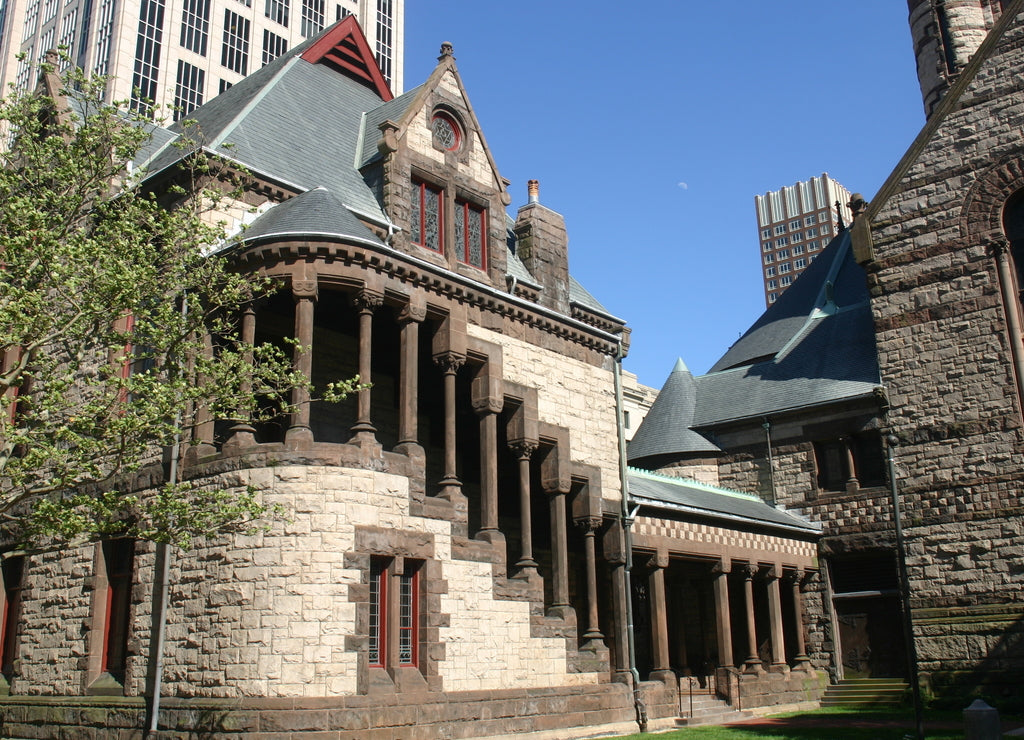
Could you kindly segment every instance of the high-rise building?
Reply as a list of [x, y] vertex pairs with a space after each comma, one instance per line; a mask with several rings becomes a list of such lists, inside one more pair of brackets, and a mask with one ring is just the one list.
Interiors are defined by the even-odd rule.
[[63, 49], [70, 63], [88, 71], [111, 76], [108, 100], [130, 100], [133, 109], [147, 111], [156, 104], [166, 116], [181, 117], [291, 48], [348, 15], [356, 15], [393, 94], [402, 91], [404, 0], [0, 0], [0, 84], [5, 92], [11, 83], [21, 90], [34, 85], [41, 61], [49, 49]]
[[849, 191], [826, 173], [778, 190], [755, 196], [761, 258], [761, 266], [766, 304], [771, 305], [812, 261], [838, 232], [837, 215], [846, 223], [850, 222]]

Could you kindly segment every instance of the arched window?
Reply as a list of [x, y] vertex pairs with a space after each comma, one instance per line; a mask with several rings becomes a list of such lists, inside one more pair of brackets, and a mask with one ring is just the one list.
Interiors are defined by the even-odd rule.
[[1010, 250], [1015, 266], [1018, 290], [1024, 283], [1024, 190], [1019, 190], [1008, 199], [1003, 211], [1002, 221], [1003, 231], [1010, 245]]

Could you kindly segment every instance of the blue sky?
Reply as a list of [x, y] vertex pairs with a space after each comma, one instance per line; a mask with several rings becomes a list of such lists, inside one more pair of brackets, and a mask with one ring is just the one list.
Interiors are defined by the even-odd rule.
[[632, 4], [599, 0], [550, 0], [546, 4], [472, 0], [409, 0], [406, 5], [406, 89], [421, 83], [432, 70], [442, 41], [452, 42], [459, 70], [501, 174], [512, 182], [512, 216], [526, 200], [526, 181], [538, 178], [542, 203], [564, 215], [570, 236], [570, 270], [607, 308], [633, 328], [631, 351], [624, 364], [646, 384], [660, 387], [680, 356], [695, 374], [704, 373], [764, 310], [753, 196], [824, 172], [870, 200], [924, 123], [905, 3], [900, 0], [789, 0], [729, 3], [661, 0]]

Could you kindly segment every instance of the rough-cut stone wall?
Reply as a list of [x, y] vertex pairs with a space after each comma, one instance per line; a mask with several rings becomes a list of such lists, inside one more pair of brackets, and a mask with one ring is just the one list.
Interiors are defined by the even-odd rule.
[[617, 428], [612, 370], [585, 363], [548, 349], [471, 324], [468, 328], [469, 335], [499, 345], [503, 348], [503, 376], [507, 380], [537, 389], [539, 420], [569, 429], [570, 447], [572, 460], [598, 466], [601, 470], [601, 487], [605, 499], [618, 500], [620, 496], [618, 460], [613, 447], [617, 438]]
[[[1024, 146], [1019, 135], [1024, 122], [1019, 70], [1024, 61], [1024, 18], [1018, 17], [960, 102], [960, 106], [945, 119], [873, 220], [875, 260], [867, 265], [883, 383], [889, 392], [891, 430], [900, 437], [897, 476], [905, 507], [917, 642], [923, 667], [933, 672], [933, 685], [944, 685], [944, 672], [987, 669], [1014, 671], [1019, 680], [1024, 663], [1019, 631], [1024, 614], [1024, 570], [1019, 565], [1019, 531], [1024, 502], [1021, 491], [1021, 421], [995, 259], [986, 242], [1000, 235], [1000, 205], [1024, 184]], [[960, 675], [961, 684], [978, 686], [977, 676]], [[993, 610], [1001, 614], [997, 621], [980, 618]]]
[[[445, 647], [437, 668], [444, 691], [596, 684], [599, 674], [569, 673], [565, 638], [531, 636], [530, 601], [496, 598], [491, 563], [452, 560], [451, 524], [409, 515], [408, 479], [381, 472], [319, 466], [283, 465], [224, 474], [219, 485], [255, 487], [265, 503], [283, 505], [288, 519], [274, 522], [268, 532], [225, 537], [176, 555], [171, 570], [164, 685], [167, 695], [211, 697], [324, 697], [358, 693], [359, 681], [358, 631], [356, 594], [365, 574], [350, 565], [350, 555], [359, 549], [358, 528], [408, 532], [417, 542], [429, 541], [447, 593], [440, 598], [439, 642]], [[92, 546], [32, 558], [24, 599], [21, 674], [12, 688], [15, 692], [78, 695], [83, 692], [94, 550]], [[128, 695], [142, 695], [149, 636], [153, 547], [143, 547], [137, 559], [131, 626]]]

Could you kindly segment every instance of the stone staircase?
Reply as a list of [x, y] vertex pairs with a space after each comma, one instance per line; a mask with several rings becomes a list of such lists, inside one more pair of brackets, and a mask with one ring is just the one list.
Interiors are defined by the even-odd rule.
[[738, 711], [722, 700], [708, 693], [693, 694], [692, 716], [690, 713], [690, 703], [685, 684], [681, 687], [684, 691], [681, 700], [681, 709], [684, 715], [676, 719], [676, 727], [689, 727], [703, 725], [719, 725], [751, 718], [753, 713], [745, 711]]
[[862, 678], [860, 679], [845, 679], [836, 684], [829, 686], [821, 700], [821, 706], [901, 706], [910, 685], [903, 679]]

